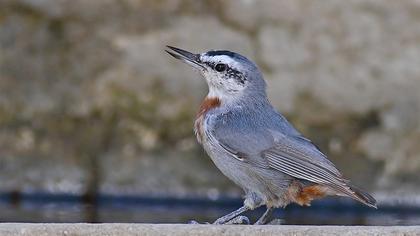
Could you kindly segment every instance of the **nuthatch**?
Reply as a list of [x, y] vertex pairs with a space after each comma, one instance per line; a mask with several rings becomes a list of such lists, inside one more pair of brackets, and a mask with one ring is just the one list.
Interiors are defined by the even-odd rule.
[[254, 63], [243, 56], [233, 52], [220, 50], [196, 54], [177, 48], [168, 46], [170, 55], [188, 64], [200, 72], [207, 82], [209, 89], [209, 93], [202, 103], [196, 117], [194, 129], [198, 141], [203, 147], [214, 163], [221, 171], [225, 175], [245, 191], [245, 199], [242, 207], [216, 220], [213, 224], [224, 224], [236, 218], [246, 211], [265, 205], [267, 209], [255, 224], [265, 224], [274, 208], [284, 207], [291, 203], [309, 206], [312, 200], [331, 195], [346, 196], [354, 199], [368, 206], [376, 208], [376, 200], [367, 193], [350, 184], [320, 150], [309, 140], [300, 133], [278, 112], [271, 105], [266, 94], [266, 84], [260, 71]]

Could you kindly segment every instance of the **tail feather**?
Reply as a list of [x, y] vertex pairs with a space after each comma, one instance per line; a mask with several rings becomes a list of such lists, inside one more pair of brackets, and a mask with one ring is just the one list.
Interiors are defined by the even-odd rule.
[[350, 183], [346, 183], [349, 189], [349, 191], [342, 192], [347, 196], [350, 197], [370, 207], [377, 209], [377, 205], [376, 204], [377, 202], [371, 195], [355, 186]]
[[358, 200], [366, 205], [374, 208], [377, 209], [377, 203], [376, 199], [371, 196], [371, 195], [355, 186], [350, 184], [349, 186], [350, 188], [354, 193], [357, 197], [357, 201]]

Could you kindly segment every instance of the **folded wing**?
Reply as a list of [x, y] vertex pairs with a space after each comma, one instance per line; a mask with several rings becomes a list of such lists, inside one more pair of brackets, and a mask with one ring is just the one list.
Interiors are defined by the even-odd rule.
[[309, 181], [326, 186], [340, 195], [344, 195], [352, 198], [372, 207], [376, 207], [376, 200], [365, 192], [351, 185], [348, 180], [344, 179], [337, 169], [335, 167], [314, 145], [312, 148], [310, 143], [302, 143], [297, 137], [288, 137], [280, 140], [270, 148], [261, 152], [262, 157], [266, 159], [270, 167], [289, 175], [299, 179], [303, 179]]

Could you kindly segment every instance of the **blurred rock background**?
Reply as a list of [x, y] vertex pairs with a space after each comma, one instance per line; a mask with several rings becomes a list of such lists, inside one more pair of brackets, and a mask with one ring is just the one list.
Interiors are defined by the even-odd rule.
[[165, 54], [164, 45], [171, 45], [197, 52], [213, 49], [225, 49], [240, 52], [256, 62], [264, 72], [268, 84], [271, 101], [305, 134], [321, 147], [344, 174], [356, 184], [372, 192], [401, 196], [396, 193], [413, 194], [420, 192], [420, 1], [330, 0], [317, 1], [299, 0], [236, 0], [225, 1], [165, 0], [0, 0], [0, 192], [40, 191], [85, 194], [107, 193], [114, 194], [139, 194], [157, 196], [204, 196], [215, 198], [220, 195], [238, 196], [241, 192], [215, 168], [196, 142], [192, 130], [194, 114], [207, 89], [205, 82], [187, 67]]

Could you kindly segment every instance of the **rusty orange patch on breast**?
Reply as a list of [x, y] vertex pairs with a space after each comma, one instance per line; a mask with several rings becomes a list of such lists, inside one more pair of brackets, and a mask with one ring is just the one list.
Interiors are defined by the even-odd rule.
[[221, 102], [219, 98], [215, 97], [216, 98], [205, 98], [203, 102], [201, 104], [199, 108], [199, 110], [196, 116], [197, 118], [203, 115], [209, 111], [210, 110], [219, 107], [221, 104]]
[[196, 115], [196, 119], [195, 121], [194, 128], [197, 138], [197, 139], [201, 144], [203, 140], [204, 131], [203, 124], [204, 115], [209, 111], [212, 109], [219, 107], [221, 103], [220, 99], [216, 97], [217, 98], [205, 98], [203, 102], [202, 102]]

